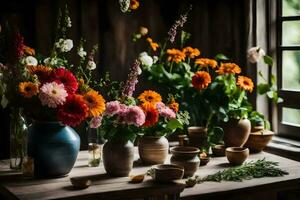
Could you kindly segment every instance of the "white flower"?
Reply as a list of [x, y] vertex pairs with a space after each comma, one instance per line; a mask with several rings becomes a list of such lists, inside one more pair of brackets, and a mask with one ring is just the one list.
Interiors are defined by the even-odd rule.
[[149, 67], [153, 65], [153, 61], [152, 57], [151, 57], [146, 53], [148, 52], [143, 52], [141, 53], [140, 53], [139, 57], [140, 63], [141, 61], [142, 65]]
[[119, 0], [120, 8], [120, 10], [124, 13], [125, 13], [129, 10], [130, 4], [130, 0]]
[[55, 108], [60, 105], [63, 105], [68, 95], [67, 91], [65, 89], [63, 84], [59, 84], [55, 82], [50, 82], [52, 83], [45, 83], [40, 89], [39, 98], [43, 106], [46, 105], [51, 108]]
[[93, 70], [96, 69], [96, 63], [94, 61], [90, 60], [89, 62], [88, 60], [87, 67], [89, 70]]
[[38, 64], [38, 62], [36, 58], [32, 56], [27, 56], [25, 59], [25, 64], [29, 66], [37, 66]]
[[70, 39], [65, 39], [67, 40], [61, 39], [59, 39], [59, 41], [55, 43], [55, 47], [59, 49], [60, 49], [61, 52], [66, 52], [70, 51], [73, 47], [73, 41]]
[[158, 61], [158, 57], [157, 56], [153, 56], [153, 64], [154, 64]]
[[248, 52], [247, 57], [249, 62], [252, 63], [257, 63], [264, 55], [265, 57], [265, 51], [259, 47], [253, 47], [249, 49]]
[[72, 27], [72, 23], [70, 17], [67, 17], [67, 27], [70, 27], [68, 28]]
[[83, 48], [84, 47], [80, 47], [80, 48], [77, 53], [78, 53], [78, 55], [82, 58], [84, 58], [87, 54], [86, 50], [85, 52]]
[[47, 65], [50, 66], [48, 65], [52, 66], [57, 65], [58, 61], [56, 58], [51, 58], [49, 57], [45, 59], [44, 60], [45, 65]]

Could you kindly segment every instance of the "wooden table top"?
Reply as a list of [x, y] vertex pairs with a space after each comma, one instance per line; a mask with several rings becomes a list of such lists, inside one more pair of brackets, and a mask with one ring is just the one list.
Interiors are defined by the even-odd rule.
[[[197, 185], [192, 188], [184, 188], [184, 179], [172, 184], [158, 184], [153, 182], [150, 177], [146, 177], [143, 183], [135, 184], [131, 184], [128, 177], [117, 178], [109, 177], [105, 174], [103, 166], [97, 167], [87, 167], [87, 160], [88, 156], [86, 151], [82, 151], [79, 155], [75, 166], [68, 177], [57, 179], [38, 180], [22, 178], [21, 174], [12, 172], [9, 168], [6, 161], [0, 161], [0, 193], [8, 195], [17, 199], [28, 199], [32, 200], [39, 199], [92, 199], [96, 197], [100, 199], [121, 199], [140, 198], [157, 194], [170, 194], [175, 193], [184, 189], [180, 196], [183, 199], [193, 199], [201, 197], [206, 198], [222, 195], [255, 191], [259, 189], [278, 189], [289, 188], [293, 186], [300, 188], [300, 162], [293, 161], [279, 156], [263, 152], [258, 154], [251, 154], [248, 160], [255, 160], [265, 158], [268, 160], [279, 162], [279, 167], [289, 172], [289, 175], [281, 177], [271, 177], [255, 179], [239, 182], [223, 182], [219, 183], [213, 182], [207, 182]], [[211, 158], [207, 166], [201, 166], [196, 174], [202, 177], [224, 169], [229, 167], [226, 157]], [[83, 190], [74, 190], [68, 178], [78, 176], [89, 176], [93, 182], [92, 186]], [[131, 174], [139, 174], [144, 173], [151, 167], [138, 165], [134, 167]], [[136, 159], [139, 157], [136, 154]]]

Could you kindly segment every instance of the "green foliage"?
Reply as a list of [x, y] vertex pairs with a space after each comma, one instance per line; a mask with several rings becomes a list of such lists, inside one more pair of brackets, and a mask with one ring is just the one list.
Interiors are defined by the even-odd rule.
[[273, 65], [273, 61], [272, 57], [271, 57], [267, 55], [266, 54], [263, 58], [265, 63], [272, 67]]
[[220, 53], [215, 56], [215, 60], [220, 61], [218, 62], [224, 61], [228, 61], [231, 59], [229, 58], [223, 54]]

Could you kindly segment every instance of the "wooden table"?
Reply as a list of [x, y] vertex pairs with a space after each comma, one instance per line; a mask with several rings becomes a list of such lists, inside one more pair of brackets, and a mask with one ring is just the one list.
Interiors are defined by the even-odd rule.
[[[6, 162], [0, 162], [0, 194], [5, 195], [6, 199], [31, 199], [29, 200], [55, 199], [136, 199], [140, 198], [149, 199], [156, 197], [161, 198], [167, 196], [172, 199], [176, 199], [178, 193], [185, 189], [179, 196], [183, 199], [229, 199], [233, 200], [240, 199], [246, 200], [258, 198], [272, 200], [282, 196], [282, 191], [293, 189], [300, 189], [300, 163], [271, 154], [265, 152], [257, 154], [250, 155], [249, 160], [255, 160], [265, 158], [268, 160], [279, 162], [281, 168], [289, 172], [291, 174], [281, 177], [253, 179], [241, 182], [220, 182], [222, 183], [208, 182], [199, 184], [192, 188], [188, 188], [184, 189], [184, 180], [178, 181], [172, 184], [161, 184], [153, 183], [148, 176], [143, 183], [137, 184], [132, 184], [128, 183], [129, 179], [127, 177], [119, 178], [108, 177], [105, 173], [103, 166], [95, 168], [87, 167], [87, 152], [81, 152], [74, 168], [68, 177], [58, 179], [38, 180], [23, 179], [20, 175], [9, 170]], [[201, 177], [229, 167], [228, 163], [225, 157], [220, 157], [211, 159], [207, 166], [200, 167], [197, 173]], [[87, 189], [83, 190], [74, 190], [70, 184], [69, 177], [76, 176], [89, 176], [93, 181], [93, 185]], [[135, 166], [131, 174], [136, 174], [145, 173], [149, 167], [141, 166]], [[286, 195], [282, 199], [287, 200]]]

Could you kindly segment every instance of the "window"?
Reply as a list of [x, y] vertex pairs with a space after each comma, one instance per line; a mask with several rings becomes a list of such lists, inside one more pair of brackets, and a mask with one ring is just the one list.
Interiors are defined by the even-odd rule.
[[277, 56], [278, 87], [280, 96], [284, 98], [284, 102], [278, 105], [278, 133], [281, 135], [292, 137], [300, 139], [300, 0], [277, 0], [277, 43], [276, 41]]

